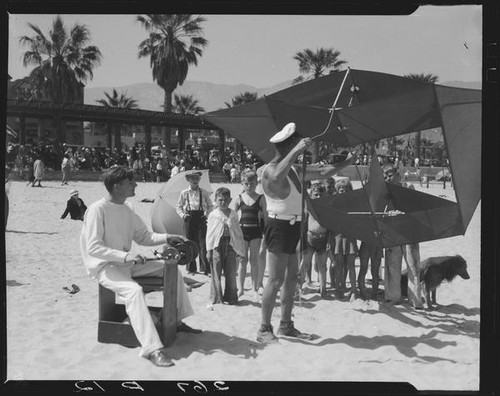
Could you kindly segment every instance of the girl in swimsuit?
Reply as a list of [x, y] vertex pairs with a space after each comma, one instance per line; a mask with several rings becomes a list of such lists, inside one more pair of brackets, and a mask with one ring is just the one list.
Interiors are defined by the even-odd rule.
[[266, 212], [265, 199], [263, 195], [256, 192], [257, 182], [257, 176], [256, 172], [250, 169], [246, 169], [241, 175], [241, 183], [244, 190], [237, 198], [235, 204], [235, 210], [239, 213], [240, 221], [240, 225], [242, 229], [245, 245], [245, 256], [240, 259], [238, 274], [238, 298], [244, 294], [244, 285], [246, 274], [247, 263], [250, 262], [250, 266], [252, 285], [256, 300], [259, 298], [258, 290], [261, 285], [259, 283], [259, 270], [262, 265], [259, 253], [263, 232], [262, 226], [264, 214]]

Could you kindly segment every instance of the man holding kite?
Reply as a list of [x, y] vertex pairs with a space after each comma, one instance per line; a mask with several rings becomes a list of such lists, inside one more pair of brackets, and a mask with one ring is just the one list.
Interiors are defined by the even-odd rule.
[[281, 310], [281, 320], [277, 334], [302, 339], [312, 339], [312, 335], [303, 333], [296, 329], [292, 320], [293, 298], [296, 289], [298, 277], [298, 267], [297, 246], [301, 233], [301, 220], [303, 215], [301, 193], [302, 185], [306, 180], [327, 179], [355, 161], [355, 156], [350, 154], [343, 162], [327, 166], [310, 166], [305, 170], [302, 183], [293, 165], [300, 154], [304, 153], [312, 144], [312, 138], [303, 138], [296, 131], [296, 123], [289, 123], [280, 131], [273, 136], [269, 141], [275, 145], [275, 156], [266, 166], [262, 173], [262, 187], [266, 199], [268, 215], [268, 220], [265, 225], [264, 236], [267, 247], [267, 258], [269, 278], [262, 296], [262, 321], [257, 336], [257, 341], [265, 344], [276, 343], [278, 338], [274, 335], [271, 320], [275, 299], [280, 288]]

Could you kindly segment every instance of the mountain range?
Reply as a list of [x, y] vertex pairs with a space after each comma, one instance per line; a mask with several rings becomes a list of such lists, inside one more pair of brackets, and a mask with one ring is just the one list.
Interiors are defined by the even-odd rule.
[[[286, 88], [292, 86], [292, 80], [289, 80], [266, 88], [258, 88], [248, 85], [233, 85], [217, 84], [199, 81], [185, 81], [183, 85], [178, 87], [174, 93], [181, 95], [191, 95], [199, 101], [199, 106], [203, 107], [206, 112], [226, 108], [225, 102], [230, 103], [233, 97], [245, 92], [253, 92], [260, 96], [269, 94]], [[135, 99], [140, 109], [156, 111], [163, 111], [164, 91], [157, 85], [153, 83], [139, 83], [130, 85], [117, 87], [106, 87], [85, 88], [84, 97], [84, 104], [95, 105], [98, 99], [105, 99], [105, 92], [111, 94], [114, 88], [120, 93], [124, 93], [128, 97]], [[481, 82], [471, 82], [449, 81], [438, 84], [442, 85], [465, 88], [481, 89]]]

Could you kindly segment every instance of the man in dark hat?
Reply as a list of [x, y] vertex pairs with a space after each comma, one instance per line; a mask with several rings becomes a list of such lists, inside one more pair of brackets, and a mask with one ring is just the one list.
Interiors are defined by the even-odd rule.
[[73, 189], [70, 193], [70, 198], [67, 202], [67, 205], [65, 210], [60, 219], [65, 219], [68, 214], [70, 214], [71, 219], [76, 220], [82, 220], [83, 222], [85, 212], [87, 209], [87, 207], [83, 201], [79, 196], [79, 190]]
[[[275, 145], [275, 156], [271, 162], [267, 164], [262, 173], [262, 187], [266, 200], [268, 218], [265, 225], [264, 236], [267, 249], [267, 262], [269, 277], [262, 296], [262, 321], [257, 336], [257, 341], [266, 344], [279, 342], [274, 334], [271, 319], [278, 291], [280, 291], [281, 307], [281, 322], [276, 334], [303, 339], [311, 339], [312, 335], [303, 333], [296, 329], [292, 320], [293, 297], [296, 289], [298, 277], [298, 259], [296, 250], [300, 238], [302, 214], [301, 199], [301, 182], [298, 171], [294, 166], [298, 156], [310, 148], [312, 142], [311, 138], [304, 138], [298, 134], [294, 123], [289, 123], [280, 131], [273, 136], [269, 141]], [[325, 166], [309, 165], [303, 181], [329, 178], [350, 164], [354, 163], [355, 155], [349, 154], [345, 160], [337, 164]]]
[[[209, 192], [201, 188], [199, 184], [201, 178], [202, 172], [198, 171], [188, 171], [185, 176], [190, 185], [187, 189], [181, 191], [176, 207], [177, 214], [184, 220], [185, 236], [190, 240], [196, 243], [199, 248], [199, 270], [207, 276], [210, 272], [210, 266], [207, 259], [206, 241], [205, 241], [207, 229], [207, 216], [212, 211], [213, 207]], [[187, 265], [187, 272], [193, 274], [197, 272], [196, 265], [196, 260], [193, 261]]]

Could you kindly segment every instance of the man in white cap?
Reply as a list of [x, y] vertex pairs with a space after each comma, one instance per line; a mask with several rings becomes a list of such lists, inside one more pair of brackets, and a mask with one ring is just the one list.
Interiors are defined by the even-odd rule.
[[[289, 123], [271, 138], [270, 142], [275, 145], [275, 157], [264, 169], [262, 175], [262, 187], [266, 200], [268, 216], [265, 227], [264, 236], [267, 247], [267, 260], [269, 278], [262, 296], [262, 321], [257, 336], [257, 341], [266, 344], [278, 342], [271, 324], [271, 318], [277, 294], [280, 289], [281, 311], [281, 320], [277, 334], [279, 335], [311, 340], [312, 335], [303, 333], [296, 329], [292, 320], [293, 297], [297, 286], [298, 268], [297, 246], [300, 238], [302, 209], [301, 204], [301, 182], [296, 169], [293, 165], [296, 161], [298, 156], [306, 151], [310, 147], [312, 142], [311, 138], [302, 138], [296, 131], [295, 123]], [[349, 154], [345, 160], [334, 165], [322, 166], [308, 166], [304, 180], [327, 179], [355, 161], [355, 156]]]
[[84, 215], [87, 209], [87, 207], [79, 196], [79, 190], [73, 189], [70, 193], [70, 198], [67, 202], [66, 208], [64, 212], [61, 217], [61, 219], [65, 219], [69, 213], [72, 220], [82, 220], [83, 222]]

